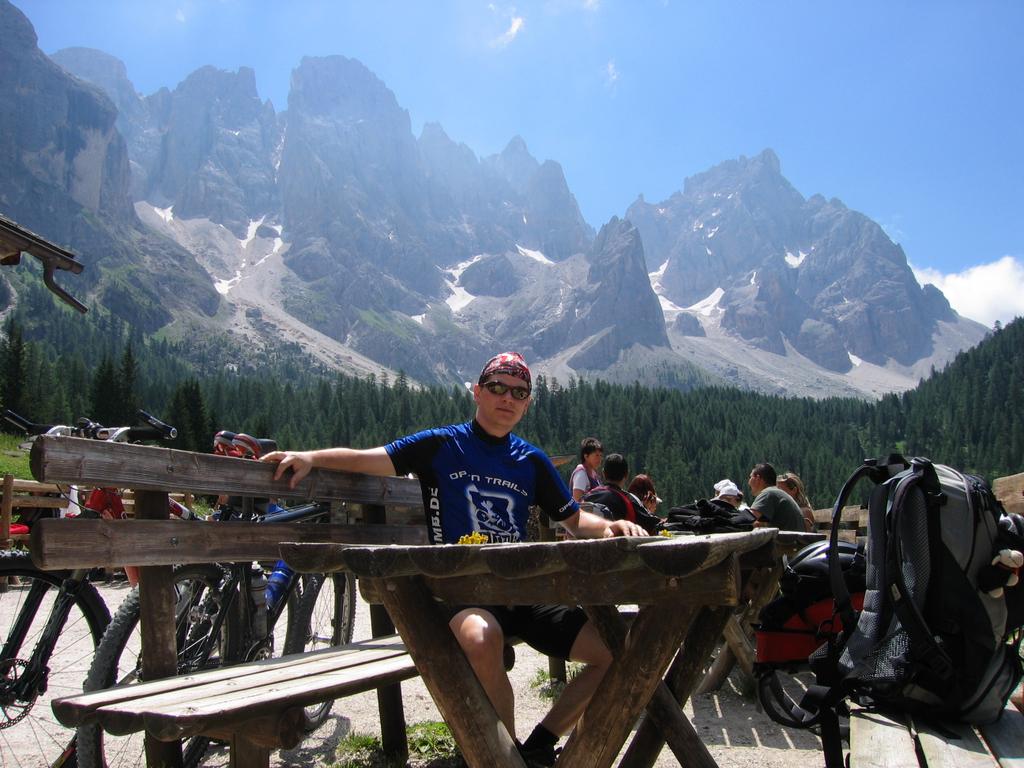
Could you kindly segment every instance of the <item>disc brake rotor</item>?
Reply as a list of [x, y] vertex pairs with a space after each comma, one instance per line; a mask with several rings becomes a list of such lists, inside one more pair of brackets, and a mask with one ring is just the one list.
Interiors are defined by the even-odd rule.
[[0, 693], [0, 730], [12, 727], [26, 717], [33, 707], [36, 700], [35, 695], [29, 702], [15, 697], [13, 690], [22, 672], [28, 665], [26, 661], [19, 659], [5, 659], [0, 664], [0, 677], [2, 689]]

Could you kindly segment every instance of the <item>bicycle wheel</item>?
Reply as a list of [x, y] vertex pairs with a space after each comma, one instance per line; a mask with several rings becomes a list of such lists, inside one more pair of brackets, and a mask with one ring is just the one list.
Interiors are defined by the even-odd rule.
[[[315, 574], [305, 576], [302, 581], [302, 596], [289, 624], [284, 649], [285, 654], [314, 651], [351, 642], [354, 629], [356, 602], [355, 578], [342, 572], [329, 575]], [[333, 700], [304, 708], [304, 726], [307, 731], [315, 730], [325, 721], [333, 704]]]
[[[176, 595], [175, 619], [178, 650], [178, 673], [182, 674], [215, 668], [236, 658], [238, 652], [230, 637], [239, 635], [233, 620], [234, 611], [227, 611], [215, 636], [211, 634], [221, 613], [229, 602], [223, 592], [226, 574], [218, 565], [196, 564], [176, 567], [173, 577]], [[134, 589], [118, 609], [100, 643], [85, 683], [85, 690], [96, 690], [118, 685], [141, 681], [141, 648], [139, 628], [140, 604], [138, 590]], [[120, 737], [105, 733], [97, 726], [91, 725], [78, 728], [78, 756], [80, 768], [112, 768], [145, 765], [143, 733]], [[184, 765], [190, 767], [198, 765], [206, 751], [208, 740], [202, 736], [187, 740], [184, 751]]]
[[[38, 571], [25, 552], [0, 552], [0, 730], [0, 749], [4, 765], [29, 766], [51, 765], [70, 745], [75, 734], [55, 721], [50, 704], [53, 699], [81, 692], [83, 679], [110, 618], [106, 605], [94, 586], [87, 582], [68, 582], [78, 588], [73, 594], [61, 588], [70, 573]], [[70, 610], [62, 624], [44, 639], [44, 632], [56, 602], [62, 597], [70, 599]], [[50, 650], [49, 660], [42, 667], [34, 669], [33, 661], [45, 650]]]

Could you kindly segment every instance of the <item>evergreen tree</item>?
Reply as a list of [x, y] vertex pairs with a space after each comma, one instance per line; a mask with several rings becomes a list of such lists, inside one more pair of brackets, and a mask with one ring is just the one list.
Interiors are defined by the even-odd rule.
[[117, 376], [112, 360], [105, 354], [94, 372], [90, 389], [90, 402], [88, 418], [105, 426], [122, 426], [126, 423], [121, 420], [121, 410], [120, 395]]
[[136, 391], [136, 385], [138, 374], [138, 368], [133, 351], [133, 344], [129, 341], [122, 355], [118, 372], [117, 384], [118, 396], [121, 407], [120, 419], [127, 424], [134, 423], [139, 406], [138, 397]]
[[2, 375], [2, 391], [0, 391], [0, 398], [4, 407], [27, 418], [30, 416], [25, 411], [25, 404], [23, 398], [23, 388], [26, 376], [26, 355], [25, 346], [20, 325], [12, 317], [6, 322], [5, 337], [0, 348], [0, 362], [3, 366]]

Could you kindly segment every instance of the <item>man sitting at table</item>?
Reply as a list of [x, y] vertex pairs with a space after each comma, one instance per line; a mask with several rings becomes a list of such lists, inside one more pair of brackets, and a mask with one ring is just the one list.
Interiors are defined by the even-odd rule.
[[[462, 536], [479, 532], [491, 542], [525, 541], [529, 506], [537, 505], [578, 539], [645, 535], [643, 528], [627, 520], [609, 521], [581, 510], [545, 453], [510, 432], [524, 416], [531, 402], [532, 376], [521, 354], [508, 351], [489, 359], [472, 391], [477, 410], [471, 422], [422, 431], [374, 449], [335, 448], [300, 452], [272, 452], [262, 459], [279, 463], [275, 480], [292, 470], [292, 488], [315, 467], [377, 475], [416, 474], [421, 485], [429, 537], [432, 543], [457, 543]], [[478, 679], [511, 736], [515, 738], [514, 693], [503, 664], [504, 638], [514, 635], [544, 654], [588, 665], [568, 683], [556, 703], [519, 749], [528, 765], [553, 765], [557, 740], [575, 725], [611, 662], [610, 652], [581, 608], [564, 606], [484, 606], [454, 608], [450, 625]]]
[[756, 497], [750, 506], [750, 511], [755, 517], [755, 527], [775, 527], [783, 531], [805, 532], [803, 513], [790, 495], [776, 486], [777, 474], [773, 466], [767, 463], [759, 463], [753, 468], [748, 479], [748, 484]]
[[608, 456], [604, 464], [605, 483], [590, 491], [583, 496], [583, 501], [604, 505], [611, 513], [612, 519], [624, 519], [637, 523], [651, 535], [656, 535], [662, 522], [660, 518], [648, 511], [641, 500], [622, 488], [628, 478], [629, 470], [627, 460], [620, 454], [614, 453]]

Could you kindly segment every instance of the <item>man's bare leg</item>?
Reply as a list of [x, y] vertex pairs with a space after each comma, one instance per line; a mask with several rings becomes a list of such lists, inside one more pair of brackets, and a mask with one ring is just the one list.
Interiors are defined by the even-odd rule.
[[572, 729], [576, 724], [604, 676], [613, 658], [594, 625], [589, 620], [581, 629], [571, 649], [570, 659], [588, 665], [567, 684], [563, 692], [547, 715], [541, 722], [542, 726], [557, 737], [561, 737]]
[[504, 634], [495, 617], [487, 610], [472, 608], [460, 611], [450, 621], [450, 626], [480, 683], [510, 735], [515, 740], [514, 693], [504, 666]]

